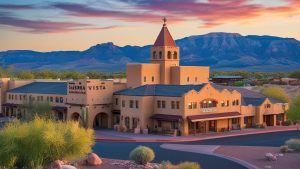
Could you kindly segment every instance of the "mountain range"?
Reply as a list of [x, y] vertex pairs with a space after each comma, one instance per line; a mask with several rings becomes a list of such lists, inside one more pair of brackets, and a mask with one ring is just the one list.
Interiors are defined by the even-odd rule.
[[[227, 33], [217, 32], [201, 35], [191, 36], [176, 40], [176, 43], [180, 48], [181, 65], [210, 66], [212, 70], [235, 70], [258, 71], [289, 71], [300, 68], [300, 41], [293, 38], [284, 38], [272, 36], [261, 36], [253, 35], [243, 36], [237, 33]], [[63, 51], [41, 52], [26, 50], [12, 50], [0, 52], [0, 66], [4, 66], [12, 65], [19, 70], [70, 70], [87, 71], [91, 70], [104, 71], [124, 71], [127, 63], [149, 63], [151, 45], [141, 46], [126, 46], [120, 47], [110, 42], [95, 45], [84, 51]]]

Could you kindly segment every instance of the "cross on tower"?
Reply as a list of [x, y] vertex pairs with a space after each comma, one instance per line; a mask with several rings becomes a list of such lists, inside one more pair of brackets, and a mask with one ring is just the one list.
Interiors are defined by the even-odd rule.
[[166, 26], [167, 18], [165, 17], [164, 16], [163, 21], [164, 22], [163, 26]]

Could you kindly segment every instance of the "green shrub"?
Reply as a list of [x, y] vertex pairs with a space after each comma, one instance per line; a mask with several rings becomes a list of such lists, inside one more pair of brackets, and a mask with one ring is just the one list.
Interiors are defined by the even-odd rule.
[[178, 169], [200, 169], [200, 165], [198, 163], [192, 162], [183, 162], [177, 165], [178, 167]]
[[280, 147], [280, 152], [283, 153], [287, 153], [289, 151], [289, 147], [286, 145], [284, 145]]
[[151, 148], [143, 146], [138, 146], [138, 147], [131, 151], [129, 157], [130, 155], [130, 159], [134, 161], [138, 164], [146, 165], [147, 163], [152, 161], [155, 157], [154, 151]]
[[13, 168], [38, 168], [58, 159], [72, 160], [81, 158], [91, 151], [91, 148], [94, 143], [93, 134], [93, 130], [80, 128], [75, 122], [59, 122], [38, 118], [26, 123], [22, 123], [18, 121], [10, 123], [0, 131], [0, 167]]
[[177, 167], [175, 166], [169, 161], [162, 161], [161, 164], [161, 169], [173, 169]]
[[201, 169], [200, 165], [198, 163], [194, 162], [184, 162], [180, 163], [177, 165], [175, 165], [168, 161], [163, 161], [161, 164], [161, 169]]
[[286, 140], [286, 145], [287, 145], [289, 149], [291, 149], [299, 151], [300, 149], [300, 139], [291, 139], [287, 141]]

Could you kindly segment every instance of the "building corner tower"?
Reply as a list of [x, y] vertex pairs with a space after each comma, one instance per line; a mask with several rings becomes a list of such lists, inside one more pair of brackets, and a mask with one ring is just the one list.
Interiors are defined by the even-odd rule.
[[175, 42], [172, 37], [168, 29], [166, 24], [167, 20], [166, 18], [163, 19], [164, 23], [163, 26], [152, 48], [151, 49], [150, 59], [152, 64], [160, 64], [160, 80], [161, 84], [170, 84], [172, 83], [171, 74], [171, 67], [178, 66], [179, 66], [180, 57], [179, 48], [180, 47], [177, 47]]

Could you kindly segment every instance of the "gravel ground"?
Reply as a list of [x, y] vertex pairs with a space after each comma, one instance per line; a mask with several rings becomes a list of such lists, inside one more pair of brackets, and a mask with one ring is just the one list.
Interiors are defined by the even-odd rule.
[[99, 166], [77, 166], [77, 169], [152, 169], [155, 164], [151, 163], [147, 164], [146, 166], [140, 165], [135, 164], [133, 161], [125, 160], [118, 160], [102, 158], [102, 162], [104, 162]]

